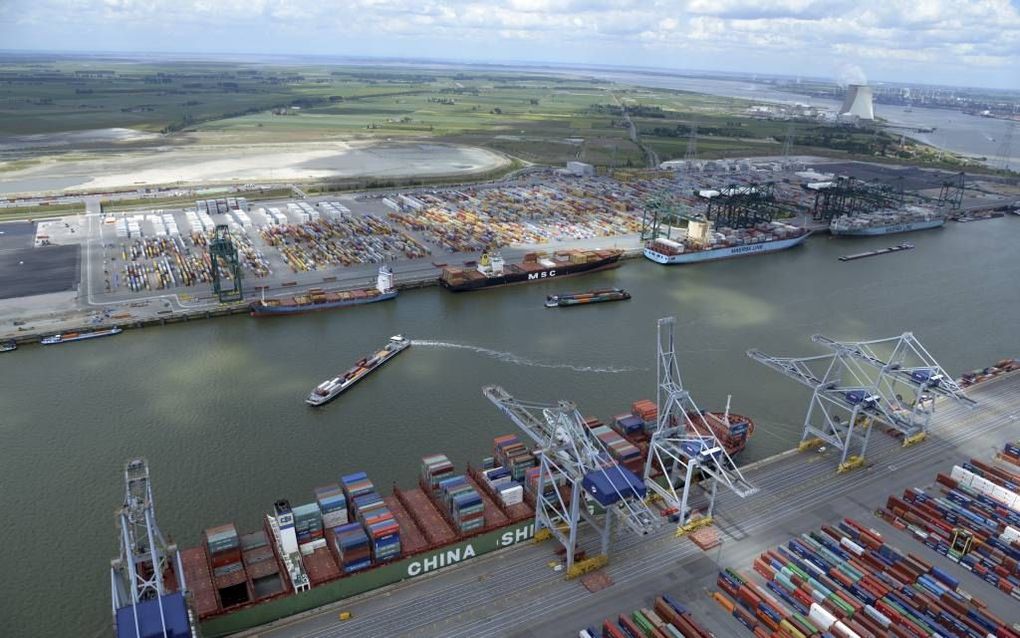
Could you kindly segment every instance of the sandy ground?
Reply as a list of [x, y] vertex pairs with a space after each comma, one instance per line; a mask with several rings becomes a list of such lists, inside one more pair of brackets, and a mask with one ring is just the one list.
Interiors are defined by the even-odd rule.
[[428, 143], [388, 143], [330, 141], [324, 142], [173, 147], [169, 146], [125, 151], [108, 154], [63, 158], [47, 157], [41, 163], [18, 170], [0, 171], [0, 193], [12, 193], [93, 189], [99, 190], [185, 183], [191, 184], [240, 183], [318, 179], [333, 177], [393, 177], [466, 174], [485, 172], [507, 164], [508, 160], [499, 154], [480, 148]]

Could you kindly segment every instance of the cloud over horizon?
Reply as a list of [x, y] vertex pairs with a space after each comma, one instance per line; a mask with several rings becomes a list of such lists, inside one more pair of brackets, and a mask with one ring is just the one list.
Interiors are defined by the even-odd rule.
[[310, 54], [501, 61], [558, 62], [806, 75], [836, 78], [847, 65], [860, 66], [871, 79], [1020, 88], [1020, 0], [506, 0], [496, 1], [462, 0], [0, 0], [0, 46], [4, 49], [212, 53]]

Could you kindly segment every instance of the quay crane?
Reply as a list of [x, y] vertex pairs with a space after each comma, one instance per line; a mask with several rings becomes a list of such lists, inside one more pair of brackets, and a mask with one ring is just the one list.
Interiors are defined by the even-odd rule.
[[[536, 492], [535, 515], [535, 539], [555, 537], [566, 550], [567, 577], [571, 578], [604, 565], [607, 560], [613, 518], [641, 536], [652, 531], [660, 524], [660, 516], [645, 503], [646, 490], [644, 482], [631, 471], [616, 463], [603, 444], [589, 429], [573, 402], [561, 401], [554, 405], [519, 401], [500, 386], [485, 386], [482, 393], [535, 442], [540, 470]], [[596, 531], [601, 541], [601, 554], [575, 563], [578, 535], [582, 524], [586, 524]], [[599, 509], [605, 510], [605, 515], [597, 513]]]
[[[873, 423], [880, 423], [902, 434], [904, 445], [916, 443], [925, 438], [934, 413], [934, 396], [944, 396], [963, 403], [975, 403], [962, 394], [962, 390], [909, 332], [898, 337], [862, 342], [842, 343], [817, 334], [812, 340], [832, 350], [830, 354], [805, 357], [777, 357], [754, 350], [747, 351], [749, 357], [799, 382], [812, 390], [812, 396], [805, 419], [800, 449], [804, 450], [824, 442], [842, 451], [837, 471], [843, 472], [863, 465]], [[873, 349], [880, 345], [894, 344], [888, 360], [882, 359]], [[905, 401], [902, 392], [912, 390], [913, 400]]]
[[[662, 498], [670, 511], [679, 516], [679, 532], [690, 531], [696, 524], [710, 524], [719, 483], [742, 499], [754, 494], [759, 490], [745, 479], [687, 390], [683, 388], [675, 347], [675, 316], [658, 319], [657, 330], [657, 398], [658, 418], [656, 428], [650, 440], [644, 475], [646, 486]], [[698, 521], [691, 521], [692, 509], [689, 504], [691, 488], [699, 474], [711, 483], [707, 490], [708, 505], [706, 516]], [[656, 480], [656, 474], [661, 474], [662, 482]]]
[[114, 622], [118, 638], [139, 638], [157, 636], [165, 638], [197, 638], [196, 624], [185, 600], [186, 585], [183, 567], [176, 545], [168, 542], [156, 523], [153, 498], [147, 463], [144, 459], [133, 459], [126, 464], [124, 473], [125, 487], [124, 505], [117, 514], [120, 531], [120, 556], [111, 562], [111, 586]]

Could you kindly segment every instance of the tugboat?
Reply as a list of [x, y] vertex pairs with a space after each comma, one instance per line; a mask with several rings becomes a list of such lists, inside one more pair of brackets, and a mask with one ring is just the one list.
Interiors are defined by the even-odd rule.
[[581, 293], [567, 293], [547, 296], [545, 304], [546, 308], [565, 307], [587, 304], [626, 300], [630, 300], [631, 296], [626, 290], [616, 288], [595, 290]]

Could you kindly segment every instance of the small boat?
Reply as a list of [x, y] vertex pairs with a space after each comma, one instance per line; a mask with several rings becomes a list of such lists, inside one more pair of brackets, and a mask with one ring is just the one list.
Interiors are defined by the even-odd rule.
[[85, 332], [75, 332], [61, 333], [43, 338], [40, 342], [43, 345], [51, 345], [116, 335], [124, 331], [119, 327], [115, 327], [107, 329]]
[[13, 340], [9, 340], [0, 342], [0, 353], [5, 352], [9, 352], [17, 349], [17, 343]]
[[631, 299], [631, 295], [626, 290], [615, 288], [603, 289], [579, 293], [567, 293], [547, 296], [545, 304], [546, 308], [560, 307], [625, 300]]
[[312, 406], [321, 406], [335, 398], [411, 345], [411, 341], [402, 335], [391, 336], [388, 343], [383, 349], [368, 357], [362, 358], [354, 366], [344, 373], [321, 383], [307, 396], [306, 403]]

